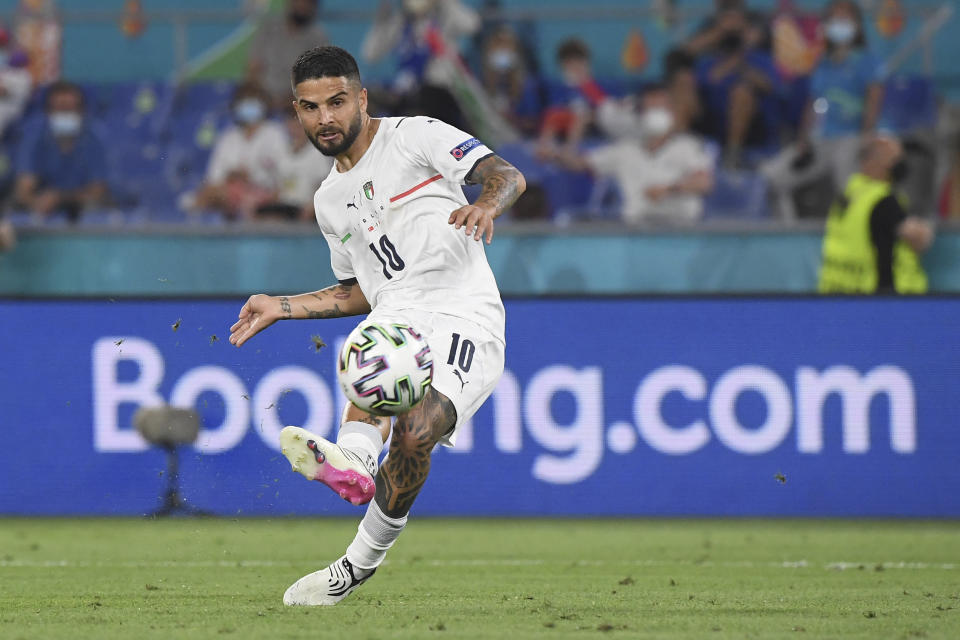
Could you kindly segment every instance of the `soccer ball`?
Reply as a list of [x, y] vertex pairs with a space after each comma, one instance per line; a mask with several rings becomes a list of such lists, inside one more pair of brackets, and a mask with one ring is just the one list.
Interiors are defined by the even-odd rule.
[[351, 332], [343, 345], [338, 358], [338, 379], [348, 399], [361, 410], [380, 416], [395, 416], [408, 411], [422, 400], [433, 378], [433, 358], [426, 340], [407, 323], [383, 323], [364, 321]]

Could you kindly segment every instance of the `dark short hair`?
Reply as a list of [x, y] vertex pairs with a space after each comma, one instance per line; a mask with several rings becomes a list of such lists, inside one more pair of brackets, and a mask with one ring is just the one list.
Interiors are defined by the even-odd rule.
[[717, 0], [715, 3], [715, 9], [718, 13], [728, 11], [742, 11], [746, 9], [746, 5], [744, 0]]
[[571, 60], [590, 60], [590, 52], [588, 46], [581, 40], [577, 38], [571, 38], [562, 42], [557, 48], [556, 57], [557, 62], [562, 63]]
[[672, 49], [667, 52], [663, 59], [663, 65], [664, 75], [668, 82], [673, 79], [676, 75], [683, 71], [693, 70], [697, 61], [693, 55], [681, 48], [677, 47]]
[[360, 74], [356, 61], [352, 55], [342, 48], [335, 46], [321, 46], [306, 51], [299, 56], [292, 68], [292, 83], [294, 87], [305, 80], [328, 77], [343, 77], [360, 85]]
[[74, 83], [64, 80], [59, 80], [48, 86], [44, 97], [44, 104], [46, 109], [49, 109], [54, 96], [63, 93], [73, 93], [79, 97], [81, 108], [85, 108], [86, 98], [84, 93], [80, 86]]

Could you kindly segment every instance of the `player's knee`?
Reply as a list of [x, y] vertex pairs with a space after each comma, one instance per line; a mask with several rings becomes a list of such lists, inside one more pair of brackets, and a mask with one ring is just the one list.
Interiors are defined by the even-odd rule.
[[729, 99], [731, 110], [735, 113], [741, 112], [745, 109], [752, 109], [756, 101], [756, 98], [753, 87], [744, 82], [736, 85], [731, 89]]
[[456, 422], [456, 410], [450, 400], [432, 388], [421, 403], [413, 410], [397, 418], [391, 437], [391, 452], [396, 451], [396, 455], [415, 454], [425, 449], [431, 449], [446, 435], [452, 430]]

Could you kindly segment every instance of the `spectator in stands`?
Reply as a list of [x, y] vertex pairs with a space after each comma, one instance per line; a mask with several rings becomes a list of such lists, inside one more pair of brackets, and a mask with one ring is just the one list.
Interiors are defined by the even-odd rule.
[[0, 138], [6, 131], [8, 126], [20, 118], [30, 96], [32, 88], [32, 77], [25, 65], [26, 61], [25, 56], [13, 48], [8, 31], [0, 24]]
[[[677, 126], [676, 107], [666, 85], [650, 85], [642, 95], [640, 102], [641, 110], [634, 118], [632, 131], [623, 126], [632, 114], [620, 114], [615, 118], [620, 124], [620, 139], [582, 155], [565, 150], [554, 155], [561, 164], [575, 170], [592, 171], [595, 176], [611, 177], [616, 181], [623, 200], [622, 217], [628, 223], [654, 222], [681, 225], [693, 224], [702, 217], [704, 196], [713, 188], [712, 161], [699, 140]], [[609, 106], [604, 105], [604, 117], [609, 117]]]
[[718, 2], [718, 12], [713, 26], [687, 44], [688, 53], [700, 54], [696, 69], [699, 90], [703, 101], [703, 117], [704, 133], [724, 147], [724, 164], [730, 167], [739, 167], [743, 161], [743, 150], [748, 147], [765, 147], [772, 143], [777, 133], [779, 106], [779, 78], [770, 55], [760, 47], [762, 34], [741, 2]]
[[682, 49], [674, 49], [667, 53], [663, 62], [666, 85], [671, 94], [677, 121], [678, 128], [682, 130], [692, 129], [702, 116], [702, 107], [697, 84], [695, 57]]
[[485, 89], [502, 115], [523, 134], [534, 135], [539, 131], [540, 99], [537, 79], [530, 74], [527, 68], [521, 45], [515, 33], [510, 27], [503, 26], [490, 34], [483, 47], [482, 80]]
[[232, 218], [251, 219], [260, 205], [274, 200], [279, 184], [279, 172], [288, 150], [287, 136], [282, 125], [268, 120], [270, 96], [261, 86], [253, 84], [242, 84], [236, 90], [230, 104], [235, 123], [219, 135], [210, 158], [204, 183], [195, 195], [193, 210], [217, 210]]
[[281, 109], [293, 99], [290, 84], [290, 71], [298, 56], [307, 49], [329, 44], [327, 36], [316, 20], [318, 12], [318, 0], [286, 0], [284, 13], [280, 15], [268, 15], [257, 28], [249, 52], [247, 72], [247, 81], [264, 87], [270, 95], [273, 108]]
[[16, 233], [12, 224], [6, 220], [0, 219], [0, 253], [11, 250], [16, 246]]
[[107, 199], [105, 149], [101, 140], [90, 127], [85, 112], [84, 92], [76, 85], [62, 81], [49, 86], [45, 99], [46, 117], [39, 127], [25, 133], [18, 150], [17, 169], [14, 191], [15, 204], [41, 217], [57, 211], [65, 212], [71, 220], [76, 220], [82, 210], [103, 204]]
[[397, 6], [389, 0], [382, 0], [374, 22], [364, 39], [362, 46], [362, 57], [369, 62], [377, 62], [389, 54], [397, 66], [393, 80], [386, 92], [370, 92], [374, 110], [407, 115], [417, 114], [434, 116], [456, 126], [467, 127], [455, 98], [448, 88], [449, 78], [444, 75], [437, 57], [449, 47], [455, 47], [459, 39], [477, 32], [480, 27], [480, 18], [476, 11], [459, 0], [402, 0]]
[[12, 22], [16, 41], [26, 54], [27, 67], [31, 74], [34, 86], [47, 86], [56, 81], [61, 75], [63, 29], [56, 0], [20, 0], [13, 15]]
[[563, 83], [552, 91], [549, 104], [544, 115], [537, 152], [541, 157], [551, 157], [553, 148], [558, 138], [563, 140], [566, 154], [575, 152], [589, 127], [593, 122], [594, 110], [607, 98], [607, 94], [594, 79], [591, 67], [591, 55], [588, 47], [581, 39], [571, 38], [561, 43], [557, 50], [556, 59], [561, 71]]
[[960, 220], [960, 135], [955, 135], [949, 151], [949, 163], [944, 181], [939, 193], [938, 212], [941, 218], [951, 220]]
[[850, 0], [833, 0], [827, 7], [822, 21], [827, 44], [826, 54], [815, 69], [811, 78], [810, 97], [797, 143], [788, 148], [763, 169], [776, 195], [780, 218], [795, 219], [797, 214], [792, 196], [793, 189], [825, 176], [830, 176], [836, 193], [842, 191], [858, 164], [858, 154], [862, 136], [875, 130], [883, 100], [883, 70], [879, 59], [867, 50], [862, 13], [858, 4]]
[[836, 201], [829, 214], [823, 245], [823, 263], [820, 275], [819, 290], [823, 293], [924, 293], [927, 289], [927, 280], [918, 256], [929, 247], [933, 239], [932, 227], [924, 220], [908, 214], [897, 193], [897, 185], [905, 176], [904, 150], [899, 140], [890, 136], [878, 136], [869, 140], [862, 149], [860, 171], [850, 178], [842, 196]]
[[770, 45], [770, 37], [767, 17], [762, 13], [750, 10], [744, 0], [715, 0], [713, 14], [707, 17], [692, 36], [683, 45], [683, 50], [695, 57], [721, 53], [724, 47], [724, 39], [729, 37], [729, 33], [736, 32], [743, 34], [746, 48], [768, 50]]
[[329, 173], [333, 163], [333, 159], [322, 154], [309, 142], [294, 108], [288, 104], [285, 121], [289, 145], [287, 151], [279, 166], [279, 186], [275, 201], [260, 206], [257, 210], [257, 218], [263, 220], [290, 221], [314, 221], [315, 217], [313, 202], [314, 193]]

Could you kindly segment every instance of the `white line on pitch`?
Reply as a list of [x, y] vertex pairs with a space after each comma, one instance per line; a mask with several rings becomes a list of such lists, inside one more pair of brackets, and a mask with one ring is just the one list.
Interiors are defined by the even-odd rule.
[[[580, 567], [625, 566], [655, 567], [664, 566], [691, 566], [733, 568], [775, 568], [792, 569], [819, 568], [827, 570], [875, 569], [908, 570], [960, 570], [960, 564], [893, 561], [878, 562], [874, 561], [814, 563], [804, 560], [773, 562], [738, 561], [640, 560], [617, 562], [581, 560], [570, 562], [550, 562], [534, 559], [414, 560], [387, 560], [384, 564], [405, 565], [411, 566], [420, 564], [433, 567], [481, 567], [558, 565]], [[278, 560], [221, 560], [199, 561], [173, 560], [141, 561], [90, 561], [6, 559], [0, 561], [0, 568], [89, 568], [94, 567], [113, 568], [225, 568], [290, 567], [301, 567], [309, 563]]]

